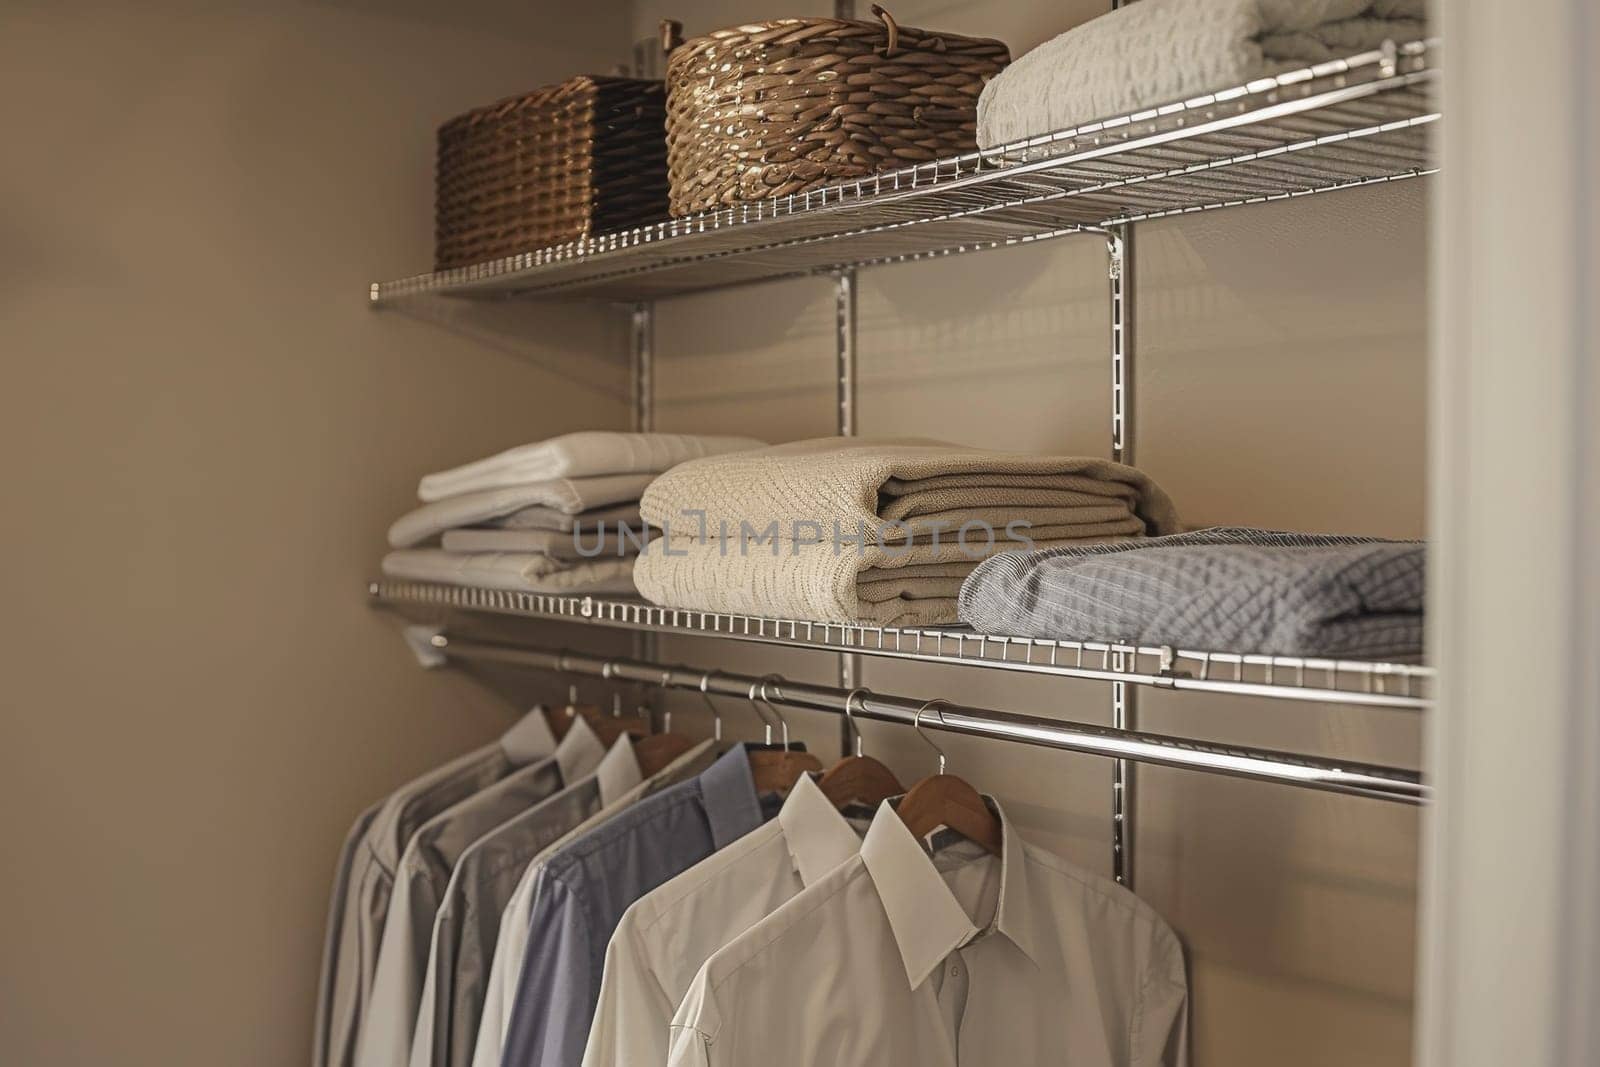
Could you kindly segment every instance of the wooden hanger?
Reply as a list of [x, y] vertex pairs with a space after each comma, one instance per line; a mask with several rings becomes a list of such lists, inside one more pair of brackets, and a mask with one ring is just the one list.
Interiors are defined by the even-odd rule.
[[[823, 772], [823, 765], [815, 756], [791, 747], [786, 720], [766, 695], [767, 685], [775, 680], [782, 681], [776, 676], [767, 676], [759, 681], [760, 701], [768, 706], [782, 727], [782, 749], [749, 749], [748, 756], [755, 788], [758, 793], [774, 792], [786, 795], [802, 774]], [[756, 686], [752, 686], [749, 698], [753, 708], [757, 707]], [[770, 743], [771, 726], [763, 714], [762, 719], [766, 724]]]
[[680, 756], [694, 747], [695, 742], [683, 735], [672, 733], [660, 733], [634, 739], [633, 748], [642, 776], [648, 778], [662, 770]]
[[886, 799], [904, 792], [904, 788], [890, 769], [879, 761], [862, 753], [860, 733], [852, 718], [851, 707], [858, 695], [863, 695], [870, 691], [859, 687], [847, 694], [844, 707], [844, 715], [855, 733], [855, 754], [843, 758], [825, 773], [818, 784], [823, 793], [836, 808], [843, 808], [852, 803], [874, 807]]
[[945, 773], [946, 758], [944, 752], [923, 733], [920, 723], [923, 712], [933, 705], [944, 701], [932, 700], [918, 709], [914, 723], [918, 735], [938, 753], [940, 772], [917, 783], [900, 802], [895, 811], [913, 836], [922, 839], [941, 826], [948, 827], [980, 845], [995, 856], [1001, 855], [1003, 847], [1003, 831], [999, 818], [989, 808], [975, 788], [959, 777]]

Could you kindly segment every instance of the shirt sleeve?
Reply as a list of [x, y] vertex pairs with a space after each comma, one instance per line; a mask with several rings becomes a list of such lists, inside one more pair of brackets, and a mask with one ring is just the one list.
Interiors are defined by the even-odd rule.
[[699, 971], [671, 1019], [668, 1038], [669, 1049], [666, 1061], [669, 1067], [712, 1067], [719, 1064], [723, 1067], [731, 1067], [726, 1058], [729, 1042], [715, 1043], [721, 1027], [721, 1007], [718, 1003], [708, 975], [709, 960]]
[[[414, 1024], [420, 999], [425, 961], [418, 958], [431, 932], [433, 909], [404, 869], [398, 874], [388, 917], [384, 927], [369, 1004], [360, 1026], [355, 1059], [356, 1067], [392, 1067], [409, 1061]], [[419, 921], [424, 910], [429, 913], [426, 926]]]
[[1189, 1067], [1189, 1011], [1187, 982], [1182, 948], [1174, 934], [1164, 927], [1157, 932], [1150, 965], [1146, 971], [1133, 1018], [1131, 1067]]
[[593, 1016], [593, 992], [595, 985], [588, 918], [582, 899], [561, 879], [546, 877], [537, 894], [530, 918], [529, 936], [507, 1032], [501, 1067], [540, 1067], [580, 1062]]
[[675, 1005], [661, 986], [640, 933], [638, 904], [625, 913], [607, 948], [600, 995], [582, 1067], [630, 1067], [637, 1064], [660, 1064], [667, 1061], [669, 1030]]

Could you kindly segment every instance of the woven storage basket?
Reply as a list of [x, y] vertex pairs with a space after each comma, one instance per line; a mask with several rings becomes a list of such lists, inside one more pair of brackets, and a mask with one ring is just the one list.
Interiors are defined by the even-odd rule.
[[667, 144], [673, 214], [682, 215], [724, 204], [790, 194], [894, 168], [975, 150], [976, 103], [984, 84], [1011, 60], [1003, 42], [899, 27], [888, 13], [874, 4], [879, 23], [818, 18], [793, 18], [733, 27], [678, 45], [676, 23], [663, 24], [663, 38], [668, 50]]
[[620, 78], [583, 76], [463, 114], [439, 127], [437, 140], [436, 201], [436, 269], [441, 270], [511, 255], [603, 231], [623, 229], [667, 215], [667, 179], [663, 133], [665, 93], [662, 83]]

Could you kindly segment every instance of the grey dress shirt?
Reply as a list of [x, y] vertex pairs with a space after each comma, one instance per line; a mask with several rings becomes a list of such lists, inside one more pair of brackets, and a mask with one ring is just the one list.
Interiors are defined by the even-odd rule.
[[344, 841], [336, 864], [325, 933], [314, 1020], [312, 1067], [326, 1067], [328, 1060], [328, 1045], [334, 981], [337, 968], [345, 903], [357, 854], [363, 848], [365, 835], [373, 820], [383, 805], [382, 800], [362, 813], [353, 824]]
[[313, 1056], [314, 1067], [352, 1067], [357, 1037], [370, 1001], [373, 981], [399, 860], [412, 835], [427, 821], [522, 766], [550, 755], [556, 745], [541, 711], [527, 713], [498, 740], [435, 769], [396, 790], [378, 806], [354, 850], [339, 906], [336, 949], [326, 965], [327, 1019], [325, 1034]]
[[595, 769], [605, 750], [586, 723], [576, 719], [549, 759], [524, 767], [435, 817], [415, 832], [399, 864], [368, 1009], [358, 1035], [356, 1067], [400, 1067], [409, 1060], [435, 918], [456, 862], [473, 842], [525, 809], [558, 792], [566, 783]]
[[579, 1067], [599, 997], [607, 944], [624, 911], [643, 895], [761, 825], [777, 808], [767, 811], [756, 795], [744, 746], [734, 746], [703, 773], [640, 802], [548, 859], [530, 918], [530, 930], [501, 1067]]
[[426, 975], [411, 1050], [411, 1067], [470, 1067], [501, 915], [525, 868], [551, 843], [642, 781], [630, 738], [620, 738], [591, 773], [506, 822], [468, 847], [457, 863], [434, 921]]

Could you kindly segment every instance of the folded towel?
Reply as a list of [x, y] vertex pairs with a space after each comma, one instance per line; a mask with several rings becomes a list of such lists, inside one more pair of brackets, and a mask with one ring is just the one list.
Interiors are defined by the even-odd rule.
[[529, 530], [482, 528], [477, 527], [444, 531], [441, 541], [443, 549], [450, 552], [514, 552], [538, 554], [561, 560], [588, 560], [631, 557], [648, 541], [650, 533], [647, 527], [623, 535], [614, 524], [588, 531], [562, 532], [534, 529]]
[[991, 147], [1245, 83], [1255, 79], [1377, 48], [1386, 40], [1408, 41], [1426, 36], [1425, 0], [1142, 0], [1081, 24], [1025, 54], [985, 85], [977, 107], [977, 141], [981, 147]]
[[1339, 658], [1414, 658], [1422, 653], [1426, 550], [1420, 542], [1299, 534], [1243, 528], [1216, 528], [1167, 537], [1089, 547], [1071, 546], [996, 555], [976, 568], [960, 590], [960, 621], [988, 633], [1078, 640], [1115, 640], [1200, 650], [1231, 650], [1280, 655]]
[[539, 554], [507, 552], [457, 553], [436, 549], [393, 550], [384, 557], [381, 567], [384, 576], [402, 580], [449, 584], [494, 590], [562, 595], [630, 595], [635, 592], [631, 577], [632, 560], [611, 558], [570, 563]]
[[634, 500], [621, 504], [592, 509], [573, 514], [554, 508], [536, 505], [527, 507], [482, 523], [484, 527], [519, 530], [545, 530], [568, 533], [581, 530], [587, 537], [600, 528], [616, 529], [619, 524], [635, 529], [644, 525], [639, 512], [638, 502]]
[[672, 536], [714, 539], [725, 522], [735, 538], [743, 521], [763, 530], [776, 520], [780, 538], [804, 541], [811, 532], [808, 523], [820, 524], [819, 537], [831, 538], [833, 522], [851, 536], [863, 527], [869, 536], [890, 543], [931, 536], [952, 537], [963, 522], [986, 522], [1002, 535], [1008, 521], [1038, 519], [1041, 526], [1071, 526], [1137, 516], [1145, 533], [1160, 534], [1178, 530], [1176, 514], [1166, 495], [1143, 472], [1101, 459], [990, 451], [923, 439], [888, 439], [826, 437], [687, 462], [653, 480], [640, 502], [641, 516], [652, 526], [671, 529]]
[[984, 451], [928, 440], [825, 438], [693, 461], [664, 474], [646, 492], [640, 511], [645, 520], [667, 532], [638, 556], [634, 579], [645, 598], [673, 607], [829, 621], [862, 621], [882, 625], [938, 625], [955, 621], [959, 583], [978, 561], [1019, 544], [1079, 543], [1177, 530], [1176, 514], [1164, 493], [1137, 470], [1100, 460]]
[[658, 473], [686, 460], [762, 446], [763, 442], [743, 437], [597, 431], [571, 433], [515, 448], [463, 466], [425, 476], [419, 484], [418, 498], [427, 503], [465, 493], [561, 478], [583, 478], [616, 474]]
[[650, 474], [623, 474], [584, 478], [561, 478], [461, 494], [424, 505], [404, 515], [391, 526], [387, 539], [393, 548], [406, 548], [421, 544], [449, 529], [482, 524], [535, 506], [573, 515], [604, 506], [637, 500], [654, 476]]
[[[916, 544], [881, 547], [871, 542], [860, 552], [850, 544], [835, 552], [833, 544], [780, 543], [777, 556], [764, 545], [750, 544], [742, 555], [735, 537], [724, 554], [720, 545], [673, 538], [670, 544], [658, 539], [636, 558], [633, 578], [641, 596], [657, 604], [694, 610], [809, 620], [910, 627], [948, 625], [957, 621], [957, 597], [964, 578], [990, 553], [1007, 551], [1013, 544], [1000, 539], [991, 547], [980, 537], [965, 546], [943, 542], [938, 546]], [[1065, 542], [1037, 542], [1046, 546]]]

